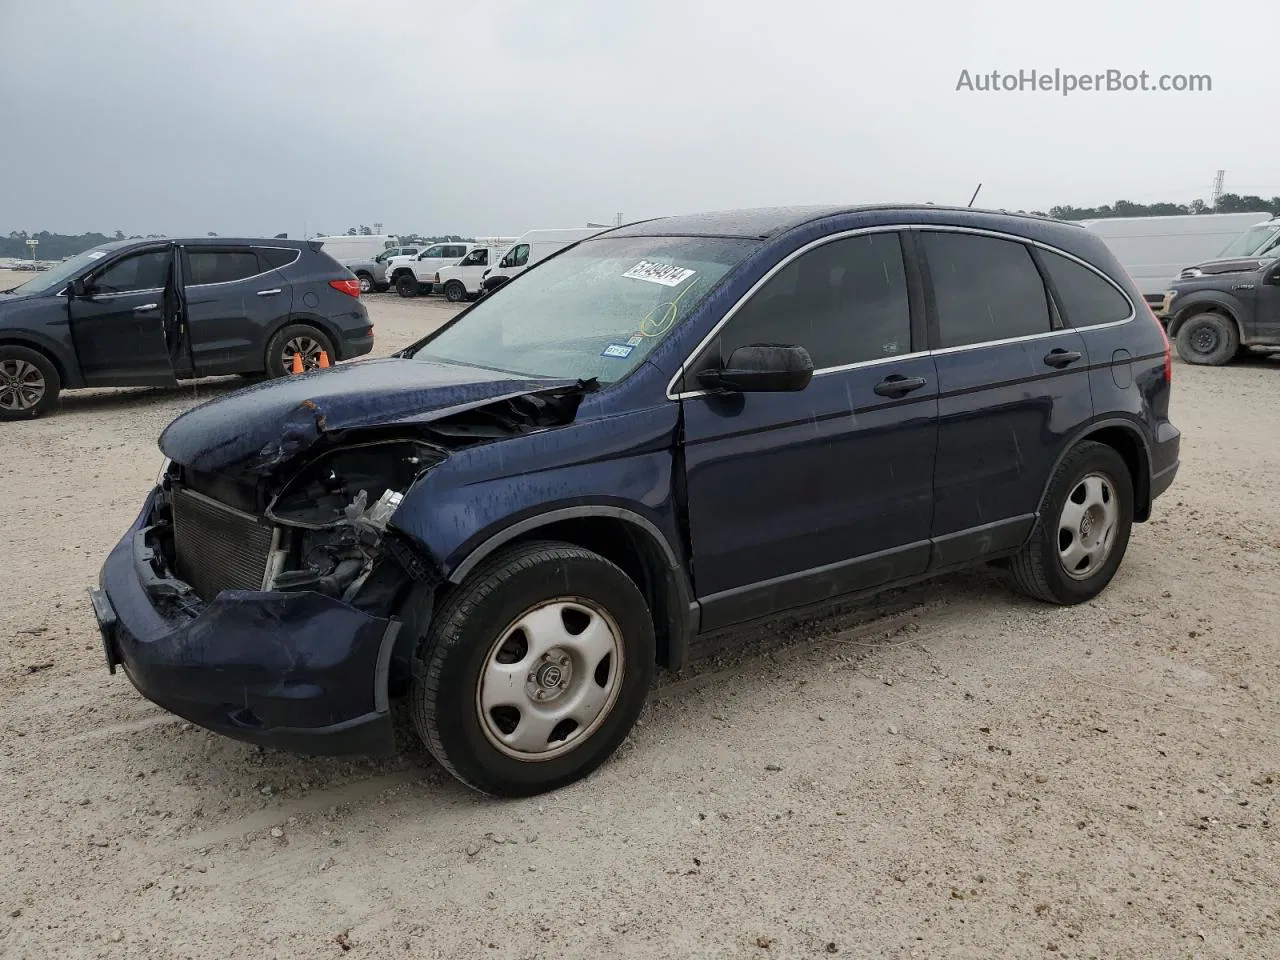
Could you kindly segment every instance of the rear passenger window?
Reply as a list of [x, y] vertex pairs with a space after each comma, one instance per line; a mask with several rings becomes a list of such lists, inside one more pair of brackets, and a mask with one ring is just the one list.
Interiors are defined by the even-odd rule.
[[730, 320], [699, 366], [724, 366], [735, 348], [749, 344], [776, 343], [801, 346], [808, 351], [817, 370], [908, 353], [911, 349], [910, 312], [901, 243], [897, 232], [855, 236], [827, 243], [797, 258], [768, 280]]
[[932, 279], [938, 316], [940, 348], [945, 348], [1014, 338], [1050, 332], [1051, 324], [1046, 288], [1028, 249], [1021, 243], [972, 234], [925, 231], [920, 235]]
[[1092, 270], [1064, 256], [1040, 249], [1037, 253], [1051, 281], [1068, 324], [1074, 327], [1081, 327], [1125, 320], [1133, 314], [1130, 303], [1112, 284]]
[[257, 248], [256, 252], [264, 270], [269, 269], [279, 269], [289, 265], [296, 261], [300, 255], [298, 250], [279, 248]]
[[186, 285], [193, 286], [233, 282], [257, 275], [263, 271], [259, 264], [257, 256], [252, 250], [208, 250], [188, 249]]

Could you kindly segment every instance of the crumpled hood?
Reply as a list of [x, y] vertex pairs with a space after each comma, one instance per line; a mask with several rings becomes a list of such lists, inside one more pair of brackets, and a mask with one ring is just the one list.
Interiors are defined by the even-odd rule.
[[349, 363], [256, 385], [203, 404], [179, 416], [160, 434], [159, 449], [173, 461], [199, 471], [264, 476], [301, 453], [325, 435], [346, 430], [424, 423], [497, 400], [576, 387], [579, 381], [530, 379], [493, 371], [441, 362], [393, 358]]
[[1198, 270], [1205, 276], [1241, 272], [1251, 272], [1261, 268], [1265, 264], [1275, 259], [1275, 256], [1211, 260], [1196, 264], [1189, 268], [1185, 268], [1183, 272], [1188, 269]]

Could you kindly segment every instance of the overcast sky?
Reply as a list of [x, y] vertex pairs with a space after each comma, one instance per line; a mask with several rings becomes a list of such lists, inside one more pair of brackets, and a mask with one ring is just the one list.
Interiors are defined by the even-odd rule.
[[[1207, 198], [1215, 169], [1225, 168], [1228, 191], [1280, 195], [1276, 6], [1261, 0], [1237, 0], [1226, 18], [1191, 0], [1080, 2], [897, 0], [500, 0], [444, 3], [422, 0], [0, 0], [0, 229], [299, 235], [381, 222], [387, 232], [493, 234], [718, 208], [812, 202], [928, 201], [964, 204], [980, 180], [979, 205], [1020, 208]], [[1042, 71], [1211, 74], [1211, 93], [956, 92], [960, 73]]]

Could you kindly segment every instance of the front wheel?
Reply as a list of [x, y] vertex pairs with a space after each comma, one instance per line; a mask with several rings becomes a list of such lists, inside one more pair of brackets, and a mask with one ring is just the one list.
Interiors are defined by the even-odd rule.
[[461, 302], [467, 298], [467, 292], [465, 286], [459, 281], [453, 280], [446, 283], [443, 290], [446, 300], [451, 303], [456, 303]]
[[655, 640], [651, 616], [641, 591], [621, 569], [596, 553], [568, 544], [547, 541], [526, 544], [503, 551], [484, 564], [438, 608], [418, 656], [412, 695], [417, 730], [433, 756], [462, 782], [483, 793], [511, 797], [528, 796], [569, 784], [591, 773], [615, 751], [637, 720], [655, 670]]
[[372, 276], [365, 272], [360, 272], [356, 274], [360, 287], [361, 294], [367, 294], [373, 291], [375, 286]]
[[1181, 359], [1189, 363], [1200, 365], [1223, 365], [1235, 360], [1240, 350], [1240, 336], [1235, 323], [1228, 317], [1215, 313], [1202, 313], [1187, 319], [1179, 328], [1176, 338], [1177, 351]]
[[1009, 564], [1016, 583], [1025, 594], [1047, 602], [1068, 605], [1084, 602], [1098, 595], [1112, 580], [1127, 549], [1134, 513], [1133, 481], [1125, 461], [1113, 447], [1088, 440], [1071, 450], [1055, 472], [1030, 540]]
[[408, 298], [418, 296], [420, 289], [420, 285], [415, 276], [410, 273], [406, 272], [396, 277], [395, 282], [395, 287], [397, 292], [401, 297]]

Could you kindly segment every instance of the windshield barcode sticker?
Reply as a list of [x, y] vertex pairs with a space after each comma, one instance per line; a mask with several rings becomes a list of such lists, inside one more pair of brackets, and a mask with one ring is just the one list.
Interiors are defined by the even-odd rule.
[[689, 269], [667, 264], [642, 260], [624, 273], [623, 277], [655, 283], [670, 287], [676, 287], [697, 272]]
[[614, 343], [608, 345], [601, 353], [601, 357], [618, 358], [627, 358], [634, 349], [634, 347], [628, 344], [622, 344]]

